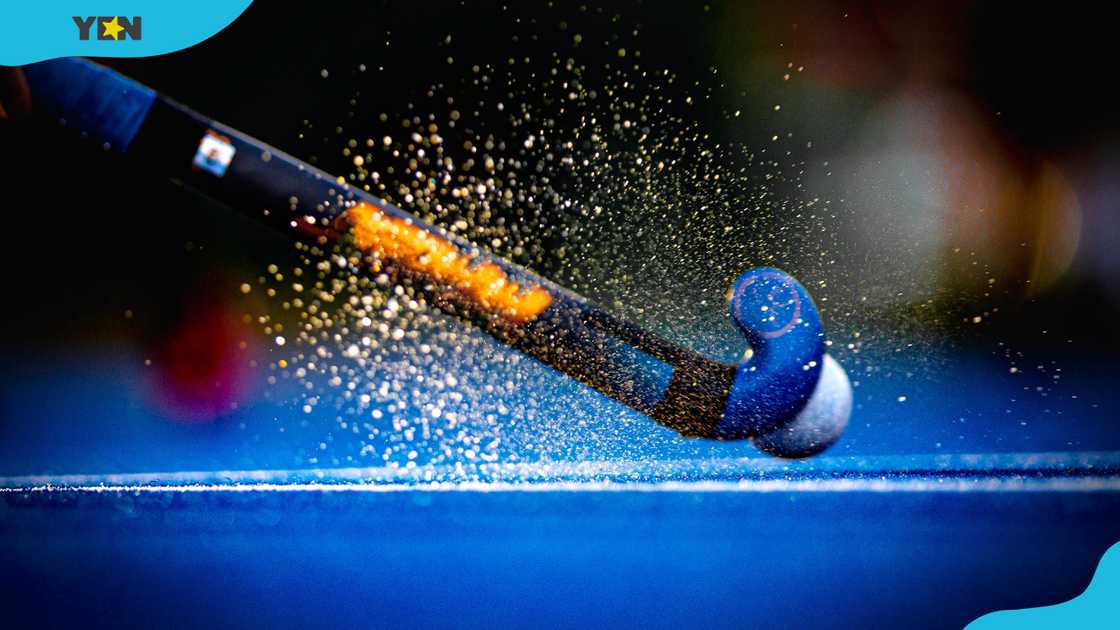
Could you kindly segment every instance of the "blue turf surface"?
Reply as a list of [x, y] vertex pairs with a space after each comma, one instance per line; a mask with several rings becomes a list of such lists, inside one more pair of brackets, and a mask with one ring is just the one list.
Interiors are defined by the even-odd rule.
[[708, 492], [676, 491], [430, 492], [407, 490], [386, 493], [284, 492], [39, 493], [5, 497], [0, 503], [0, 552], [6, 557], [3, 584], [8, 615], [17, 610], [28, 622], [85, 623], [96, 619], [102, 626], [265, 626], [458, 627], [642, 625], [648, 627], [958, 627], [987, 610], [1057, 602], [1084, 589], [1101, 553], [1119, 534], [1120, 494], [1065, 492]]
[[[840, 444], [822, 458], [794, 464], [763, 457], [748, 444], [691, 442], [535, 364], [521, 366], [551, 383], [551, 390], [517, 393], [536, 400], [537, 425], [510, 428], [511, 448], [538, 455], [514, 466], [393, 470], [374, 461], [345, 459], [354, 450], [337, 435], [324, 455], [315, 449], [332, 422], [305, 418], [289, 406], [258, 402], [211, 426], [167, 423], [142, 398], [140, 360], [100, 356], [77, 362], [10, 362], [3, 380], [0, 485], [23, 489], [0, 494], [3, 615], [34, 625], [167, 626], [433, 626], [458, 627], [630, 625], [740, 627], [956, 627], [989, 610], [1057, 602], [1083, 589], [1100, 554], [1120, 536], [1120, 436], [1113, 419], [1115, 369], [1083, 360], [1064, 360], [1062, 386], [1039, 391], [988, 357], [959, 356], [931, 369], [927, 359], [893, 357], [877, 362], [877, 374], [861, 378], [852, 425]], [[380, 492], [341, 490], [332, 484], [377, 481]], [[479, 483], [456, 487], [426, 485], [428, 478], [457, 481], [466, 477]], [[118, 488], [27, 490], [45, 483]]]

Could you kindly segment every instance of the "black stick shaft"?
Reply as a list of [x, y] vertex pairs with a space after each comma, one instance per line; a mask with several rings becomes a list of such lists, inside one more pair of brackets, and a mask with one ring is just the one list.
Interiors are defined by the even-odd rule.
[[[471, 259], [471, 270], [485, 263], [498, 267], [507, 282], [548, 292], [548, 306], [526, 318], [511, 318], [464, 291], [438, 291], [435, 299], [502, 341], [632, 407], [683, 432], [695, 435], [712, 435], [722, 415], [735, 373], [735, 366], [714, 361], [615, 316], [573, 292], [386, 203], [252, 137], [211, 120], [105, 68], [77, 60], [62, 60], [29, 67], [29, 75], [38, 98], [46, 98], [48, 111], [77, 120], [83, 131], [115, 143], [141, 169], [170, 177], [240, 211], [278, 227], [322, 239], [339, 234], [347, 215], [357, 203], [375, 209], [384, 220], [416, 227]], [[109, 119], [104, 111], [88, 111], [93, 98], [117, 98], [114, 108], [137, 120]], [[75, 74], [87, 84], [90, 94], [75, 95]]]

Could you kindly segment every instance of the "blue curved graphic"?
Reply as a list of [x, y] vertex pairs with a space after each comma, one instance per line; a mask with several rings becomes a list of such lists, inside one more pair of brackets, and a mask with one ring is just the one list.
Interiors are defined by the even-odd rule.
[[110, 3], [95, 3], [72, 0], [47, 0], [38, 2], [14, 3], [4, 9], [4, 21], [11, 26], [0, 40], [0, 65], [21, 65], [64, 56], [127, 57], [151, 56], [177, 51], [202, 42], [225, 28], [245, 10], [253, 0], [197, 0], [187, 3], [162, 0], [115, 0]]
[[1081, 595], [1061, 604], [1035, 608], [994, 612], [979, 618], [967, 626], [968, 630], [1034, 629], [1114, 627], [1120, 616], [1120, 542], [1106, 551], [1099, 564], [1093, 580]]

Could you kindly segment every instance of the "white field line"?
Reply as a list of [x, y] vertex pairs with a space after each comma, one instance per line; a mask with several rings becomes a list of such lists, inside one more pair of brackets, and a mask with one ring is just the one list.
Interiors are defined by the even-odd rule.
[[1049, 492], [1120, 491], [1120, 452], [1091, 453], [1023, 453], [822, 458], [798, 462], [757, 458], [662, 461], [566, 462], [482, 465], [468, 469], [450, 466], [413, 468], [369, 467], [275, 470], [200, 471], [0, 477], [0, 492], [51, 491], [103, 492], [311, 492], [482, 491], [492, 492], [571, 491], [806, 492], [1005, 492], [1012, 491]]
[[609, 492], [766, 493], [785, 492], [818, 493], [857, 492], [888, 493], [904, 492], [917, 493], [940, 492], [961, 493], [1046, 492], [1120, 492], [1120, 476], [1103, 477], [1055, 478], [1043, 479], [1004, 478], [856, 479], [709, 481], [616, 482], [602, 481], [494, 482], [474, 481], [406, 483], [269, 483], [142, 485], [46, 485], [0, 488], [0, 493], [118, 493], [122, 494], [197, 493], [380, 493], [411, 492], [471, 492], [494, 493], [527, 492]]

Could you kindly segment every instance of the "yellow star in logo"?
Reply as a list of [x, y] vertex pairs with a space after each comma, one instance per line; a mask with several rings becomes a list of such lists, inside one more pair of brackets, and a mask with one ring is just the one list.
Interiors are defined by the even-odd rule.
[[104, 36], [111, 37], [115, 40], [119, 40], [119, 34], [124, 28], [119, 24], [118, 17], [114, 16], [111, 21], [103, 21], [101, 24], [104, 30]]

